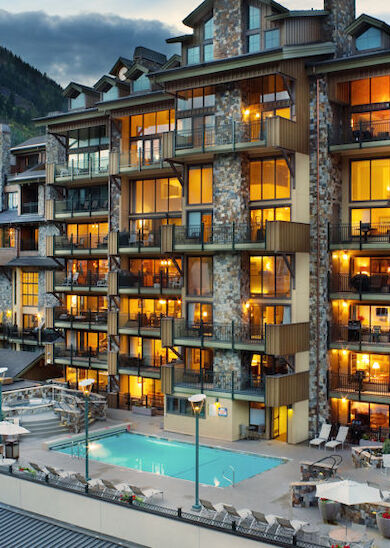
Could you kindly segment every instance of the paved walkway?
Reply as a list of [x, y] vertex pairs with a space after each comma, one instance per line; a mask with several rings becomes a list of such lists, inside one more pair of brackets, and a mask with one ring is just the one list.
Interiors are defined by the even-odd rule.
[[[242, 481], [232, 487], [222, 488], [200, 485], [200, 496], [215, 503], [222, 502], [231, 504], [238, 508], [249, 508], [269, 514], [275, 514], [288, 518], [318, 523], [320, 521], [318, 508], [291, 508], [289, 486], [291, 482], [299, 481], [299, 463], [303, 460], [317, 460], [326, 454], [324, 450], [313, 449], [304, 444], [296, 446], [277, 441], [257, 441], [241, 440], [234, 442], [226, 442], [218, 441], [215, 445], [229, 449], [252, 452], [269, 456], [283, 457], [289, 459], [286, 463], [256, 476]], [[95, 478], [106, 478], [116, 483], [127, 482], [146, 488], [152, 487], [164, 490], [164, 504], [173, 507], [181, 507], [185, 510], [190, 510], [194, 497], [194, 484], [188, 481], [134, 470], [90, 460], [90, 477]], [[170, 433], [163, 430], [163, 417], [146, 417], [119, 410], [109, 410], [109, 416], [106, 422], [100, 422], [93, 425], [91, 431], [125, 422], [131, 422], [133, 431], [160, 436], [181, 441], [194, 441], [191, 436]], [[43, 449], [41, 440], [34, 438], [23, 438], [20, 450], [22, 462], [30, 460], [39, 464], [48, 464], [71, 471], [84, 473], [84, 460], [75, 458], [68, 455]], [[343, 462], [339, 469], [339, 475], [346, 479], [354, 479], [358, 481], [370, 480], [379, 483], [386, 489], [390, 489], [390, 476], [388, 481], [378, 470], [356, 469], [352, 465], [350, 448], [336, 453], [343, 455]], [[385, 541], [373, 532], [378, 538], [375, 545], [379, 548], [389, 547], [389, 541]], [[201, 443], [213, 446], [213, 439], [201, 438]]]

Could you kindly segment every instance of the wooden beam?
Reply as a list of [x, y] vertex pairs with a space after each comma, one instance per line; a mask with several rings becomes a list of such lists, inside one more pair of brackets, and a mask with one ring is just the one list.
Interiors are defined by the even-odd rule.
[[165, 159], [166, 162], [169, 163], [169, 164], [171, 168], [174, 172], [182, 187], [183, 188], [185, 183], [184, 182], [183, 176], [182, 173], [179, 172], [175, 164], [178, 164], [182, 166], [183, 164], [178, 162], [171, 159]]
[[183, 270], [182, 270], [177, 262], [177, 259], [174, 257], [172, 257], [172, 260], [177, 270], [182, 277], [183, 275]]

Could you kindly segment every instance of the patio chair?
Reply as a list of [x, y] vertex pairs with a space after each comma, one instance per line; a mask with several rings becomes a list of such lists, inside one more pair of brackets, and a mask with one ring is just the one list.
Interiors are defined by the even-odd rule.
[[100, 480], [105, 489], [103, 490], [107, 490], [111, 491], [115, 494], [119, 495], [121, 492], [122, 491], [110, 481], [108, 480], [102, 479]]
[[323, 444], [328, 441], [330, 435], [331, 429], [331, 425], [326, 423], [323, 423], [319, 434], [316, 438], [312, 439], [309, 443], [311, 446], [315, 446], [319, 447]]
[[349, 428], [345, 426], [340, 426], [336, 437], [334, 440], [329, 441], [325, 443], [325, 449], [330, 448], [335, 450], [340, 444], [344, 450], [344, 444], [346, 440], [349, 430]]
[[162, 490], [154, 489], [153, 488], [149, 489], [143, 489], [136, 487], [138, 486], [128, 485], [135, 496], [143, 497], [145, 502], [158, 495], [159, 495], [163, 498], [164, 495]]
[[383, 454], [382, 459], [382, 468], [384, 475], [388, 476], [387, 475], [390, 468], [390, 454]]
[[28, 464], [29, 467], [33, 469], [33, 470], [39, 474], [41, 474], [45, 476], [47, 476], [47, 472], [40, 466], [37, 464], [30, 461]]
[[70, 478], [75, 475], [75, 473], [57, 469], [48, 465], [45, 465], [45, 468], [49, 474], [58, 480], [63, 480], [69, 478]]
[[211, 502], [204, 499], [200, 499], [201, 509], [199, 516], [201, 516], [203, 512], [206, 512], [206, 514], [212, 514], [212, 519], [216, 519], [217, 516], [221, 514], [225, 514], [226, 512], [225, 507], [224, 509], [225, 504], [223, 503], [212, 504]]
[[284, 518], [279, 517], [275, 517], [275, 520], [278, 526], [276, 532], [276, 534], [290, 534], [295, 535], [302, 527], [306, 523], [293, 520], [292, 521]]
[[251, 511], [247, 509], [236, 510], [236, 508], [230, 505], [223, 505], [223, 507], [226, 512], [226, 513], [223, 520], [224, 523], [225, 520], [230, 518], [232, 521], [236, 521], [237, 526], [238, 526], [244, 521], [251, 517]]
[[256, 511], [251, 510], [252, 521], [250, 525], [250, 530], [255, 526], [260, 529], [264, 532], [267, 532], [268, 530], [272, 525], [267, 519], [264, 513], [263, 513]]

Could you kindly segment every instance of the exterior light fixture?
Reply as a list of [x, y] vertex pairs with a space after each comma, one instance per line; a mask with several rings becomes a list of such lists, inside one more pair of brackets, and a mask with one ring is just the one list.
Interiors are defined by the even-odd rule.
[[94, 381], [94, 379], [86, 378], [79, 382], [79, 386], [80, 386], [83, 392], [85, 399], [85, 480], [88, 481], [89, 479], [89, 445], [88, 428], [89, 422], [88, 424], [89, 414], [89, 399]]
[[195, 416], [195, 442], [196, 440], [195, 449], [195, 503], [192, 507], [195, 511], [200, 511], [201, 507], [199, 503], [199, 417], [201, 413], [205, 403], [206, 398], [205, 394], [196, 394], [189, 397], [188, 400], [190, 402], [193, 412]]

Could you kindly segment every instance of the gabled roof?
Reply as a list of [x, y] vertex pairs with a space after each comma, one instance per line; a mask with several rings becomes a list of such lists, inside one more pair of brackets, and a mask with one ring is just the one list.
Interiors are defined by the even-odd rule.
[[43, 149], [46, 145], [46, 135], [39, 135], [41, 136], [36, 136], [29, 139], [11, 148], [10, 150], [12, 153], [25, 152], [30, 148], [34, 148], [43, 147]]
[[131, 80], [135, 80], [137, 79], [144, 74], [149, 72], [149, 68], [148, 68], [144, 66], [140, 63], [134, 62], [131, 68], [127, 71], [126, 75], [126, 79], [127, 78]]
[[123, 89], [127, 91], [129, 90], [129, 84], [116, 78], [107, 75], [103, 75], [94, 85], [94, 89], [99, 92], [102, 92], [107, 91], [108, 88], [113, 87], [118, 87]]
[[[214, 0], [205, 0], [183, 20], [183, 24], [187, 26], [192, 28], [208, 14], [213, 8]], [[273, 0], [262, 0], [262, 2], [271, 6], [278, 12], [288, 12], [289, 10], [283, 6], [279, 4]]]
[[181, 60], [181, 56], [177, 54], [173, 54], [163, 66], [161, 69], [162, 70], [166, 70], [180, 66]]
[[64, 97], [69, 97], [76, 96], [81, 93], [84, 93], [88, 95], [98, 96], [99, 94], [94, 88], [73, 82], [70, 82], [63, 92]]
[[132, 67], [133, 61], [134, 60], [127, 59], [129, 58], [119, 57], [112, 68], [109, 72], [110, 75], [116, 75], [121, 67], [124, 66], [128, 68]]
[[289, 18], [308, 17], [321, 17], [329, 15], [329, 12], [324, 10], [317, 10], [312, 9], [308, 10], [303, 10], [287, 11], [282, 13], [270, 15], [265, 18], [270, 21], [274, 21], [281, 20]]
[[380, 29], [390, 35], [390, 26], [383, 21], [373, 17], [366, 14], [362, 14], [350, 25], [345, 29], [346, 33], [351, 34], [349, 35], [355, 36], [359, 35], [369, 27], [374, 27]]

